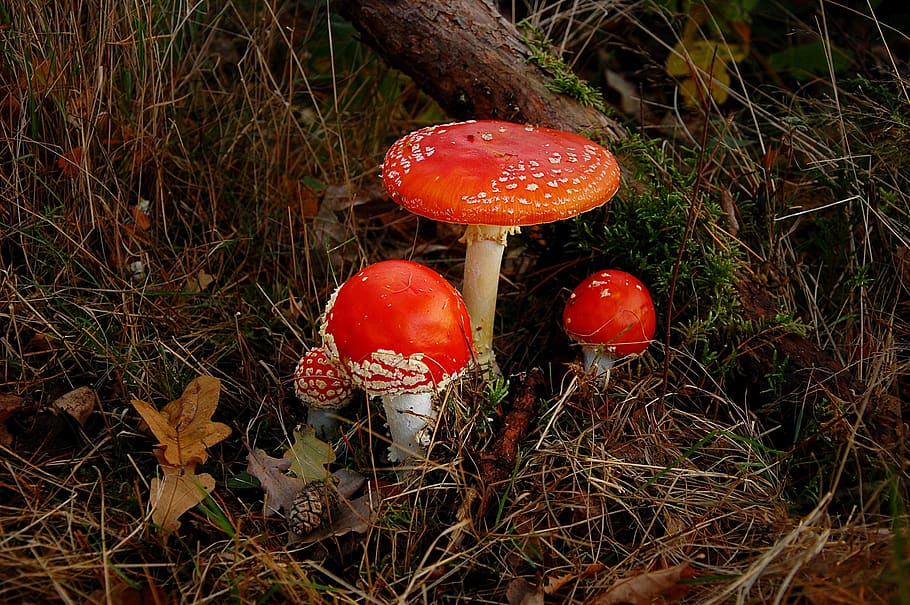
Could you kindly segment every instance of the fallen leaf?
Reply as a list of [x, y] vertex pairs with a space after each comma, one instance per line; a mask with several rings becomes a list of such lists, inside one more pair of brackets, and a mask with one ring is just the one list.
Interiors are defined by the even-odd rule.
[[[666, 595], [682, 587], [678, 585], [681, 580], [693, 577], [695, 573], [687, 562], [668, 568], [642, 574], [617, 581], [610, 589], [589, 601], [587, 605], [651, 605], [658, 597]], [[684, 594], [674, 594], [675, 599], [681, 598]]]
[[543, 605], [544, 601], [544, 592], [523, 578], [516, 578], [509, 582], [506, 591], [506, 598], [509, 605]]
[[208, 456], [207, 448], [227, 438], [232, 431], [226, 424], [210, 421], [218, 403], [220, 388], [220, 380], [210, 376], [200, 376], [189, 383], [180, 398], [171, 402], [159, 411], [151, 404], [138, 400], [132, 400], [133, 405], [148, 425], [151, 431], [159, 441], [159, 461], [163, 465], [194, 468], [196, 464], [204, 463]]
[[22, 90], [30, 89], [37, 94], [43, 94], [50, 90], [55, 83], [59, 80], [52, 70], [50, 59], [45, 59], [39, 62], [30, 62], [32, 70], [31, 75], [26, 72], [19, 76], [19, 85]]
[[25, 409], [23, 398], [15, 395], [7, 394], [0, 394], [0, 445], [9, 446], [13, 443], [13, 438], [9, 431], [6, 423], [14, 414]]
[[289, 513], [296, 495], [308, 482], [300, 477], [292, 477], [284, 473], [290, 466], [290, 461], [285, 458], [277, 458], [270, 456], [259, 448], [249, 448], [247, 472], [258, 479], [265, 493], [265, 507], [268, 514]]
[[82, 147], [75, 147], [63, 153], [57, 160], [57, 164], [64, 176], [71, 178], [78, 175], [82, 163], [83, 153]]
[[316, 436], [314, 427], [304, 425], [302, 428], [294, 431], [294, 442], [284, 455], [290, 462], [289, 470], [298, 477], [306, 481], [325, 480], [328, 474], [326, 467], [333, 462], [335, 458], [333, 449], [329, 444], [321, 440]]
[[97, 395], [89, 386], [84, 386], [73, 390], [61, 396], [53, 402], [54, 408], [68, 414], [76, 420], [80, 425], [84, 425], [88, 417], [94, 410], [97, 400]]
[[365, 482], [365, 478], [358, 473], [345, 469], [340, 469], [332, 475], [337, 482], [335, 488], [338, 492], [339, 496], [337, 508], [329, 524], [319, 528], [304, 536], [299, 536], [289, 531], [289, 546], [299, 543], [313, 543], [329, 537], [340, 536], [350, 533], [364, 534], [368, 531], [378, 514], [380, 502], [391, 488], [372, 484], [366, 493], [356, 498], [350, 498]]
[[709, 95], [719, 104], [724, 104], [728, 98], [728, 88], [730, 81], [728, 65], [742, 61], [748, 53], [743, 46], [707, 40], [692, 40], [680, 39], [677, 43], [665, 62], [665, 72], [671, 76], [688, 76], [680, 83], [680, 91], [687, 106], [697, 106], [701, 104], [699, 92], [703, 83], [694, 77], [697, 73], [710, 87]]
[[[258, 479], [265, 494], [265, 508], [269, 515], [283, 514], [288, 516], [294, 504], [295, 496], [313, 480], [324, 481], [327, 476], [325, 466], [334, 459], [334, 454], [327, 454], [317, 437], [311, 435], [312, 427], [306, 427], [309, 431], [295, 431], [295, 445], [281, 458], [272, 457], [259, 448], [248, 448], [248, 463], [246, 471]], [[311, 543], [329, 536], [343, 535], [351, 532], [365, 533], [375, 519], [382, 494], [382, 489], [373, 489], [358, 498], [350, 498], [363, 487], [366, 480], [361, 474], [348, 469], [340, 469], [331, 475], [333, 488], [338, 496], [338, 504], [330, 525], [318, 529], [302, 537], [289, 531], [289, 546], [299, 542]], [[304, 451], [303, 457], [309, 460], [308, 465], [321, 460], [319, 477], [308, 479], [287, 474], [295, 463], [288, 457], [296, 448]], [[304, 475], [315, 474], [315, 470], [304, 467], [298, 471]]]
[[564, 586], [571, 581], [596, 575], [604, 569], [604, 565], [600, 563], [596, 563], [587, 566], [581, 572], [565, 574], [555, 577], [551, 577], [543, 588], [543, 592], [548, 595], [553, 595]]
[[138, 204], [130, 207], [130, 212], [133, 223], [137, 232], [143, 233], [151, 227], [151, 219], [147, 211], [142, 209], [142, 205]]
[[214, 282], [215, 278], [211, 275], [202, 270], [200, 270], [195, 276], [188, 278], [184, 290], [185, 292], [192, 293], [201, 292], [209, 287]]
[[179, 517], [191, 508], [197, 505], [210, 493], [215, 489], [215, 479], [208, 474], [195, 475], [180, 468], [168, 466], [161, 466], [164, 473], [164, 479], [153, 478], [151, 482], [151, 490], [150, 501], [152, 509], [152, 521], [165, 530], [172, 532], [177, 530], [180, 525]]

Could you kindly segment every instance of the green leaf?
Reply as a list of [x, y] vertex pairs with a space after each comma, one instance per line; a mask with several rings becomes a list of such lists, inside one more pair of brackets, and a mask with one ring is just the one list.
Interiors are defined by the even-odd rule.
[[294, 432], [295, 441], [284, 457], [291, 461], [290, 470], [298, 477], [308, 481], [325, 480], [328, 475], [326, 466], [334, 462], [335, 457], [332, 447], [315, 436], [315, 429], [309, 426], [305, 426], [301, 429]]

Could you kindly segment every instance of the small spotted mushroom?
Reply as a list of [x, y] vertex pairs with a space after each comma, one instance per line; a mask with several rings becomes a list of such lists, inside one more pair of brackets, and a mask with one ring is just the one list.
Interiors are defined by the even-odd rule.
[[305, 353], [297, 365], [294, 376], [295, 394], [308, 408], [307, 423], [316, 430], [317, 437], [330, 438], [338, 428], [339, 420], [336, 412], [347, 404], [351, 397], [354, 386], [348, 373], [342, 365], [329, 357], [323, 347], [314, 347]]
[[656, 328], [656, 316], [651, 296], [643, 283], [631, 274], [617, 270], [602, 270], [588, 277], [580, 283], [568, 298], [563, 315], [564, 326], [569, 336], [582, 345], [585, 370], [595, 368], [598, 375], [603, 374], [609, 378], [609, 372], [616, 359], [627, 356], [640, 354], [649, 346]]

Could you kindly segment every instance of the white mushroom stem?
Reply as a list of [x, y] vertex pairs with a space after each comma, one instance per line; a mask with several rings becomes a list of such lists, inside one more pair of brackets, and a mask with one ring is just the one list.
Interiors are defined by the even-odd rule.
[[430, 440], [432, 427], [435, 426], [437, 415], [433, 405], [433, 393], [428, 392], [420, 393], [406, 393], [398, 395], [384, 395], [382, 398], [385, 414], [392, 440], [389, 456], [390, 461], [397, 462], [412, 457], [425, 455]]
[[307, 424], [313, 428], [317, 437], [326, 440], [331, 440], [336, 438], [339, 431], [342, 418], [336, 410], [328, 409], [323, 409], [310, 406], [307, 411]]
[[584, 370], [588, 371], [594, 368], [597, 376], [605, 375], [605, 382], [609, 381], [610, 372], [616, 360], [615, 358], [608, 354], [603, 345], [583, 345], [582, 349], [583, 355]]
[[471, 322], [478, 367], [498, 372], [493, 351], [492, 340], [501, 264], [508, 234], [519, 231], [517, 227], [505, 227], [481, 225], [469, 225], [462, 239], [466, 244], [466, 252], [462, 294]]

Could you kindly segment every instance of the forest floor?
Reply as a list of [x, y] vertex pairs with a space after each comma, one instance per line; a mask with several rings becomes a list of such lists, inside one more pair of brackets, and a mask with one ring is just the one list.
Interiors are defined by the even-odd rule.
[[[319, 316], [334, 289], [366, 264], [387, 259], [418, 260], [459, 286], [465, 254], [459, 227], [417, 218], [388, 199], [378, 175], [389, 144], [415, 128], [450, 120], [437, 104], [358, 41], [356, 31], [319, 2], [133, 3], [15, 2], [0, 11], [0, 503], [0, 602], [9, 603], [627, 603], [910, 603], [910, 48], [908, 17], [886, 2], [852, 7], [830, 2], [698, 4], [676, 13], [664, 2], [514, 3], [505, 16], [594, 87], [597, 101], [627, 133], [607, 142], [623, 169], [623, 185], [609, 206], [512, 236], [503, 267], [494, 346], [506, 379], [472, 371], [441, 395], [441, 414], [427, 458], [404, 469], [389, 465], [382, 407], [359, 392], [346, 410], [342, 434], [328, 445], [305, 432], [306, 410], [294, 396], [293, 371], [303, 352], [319, 344]], [[648, 285], [658, 311], [657, 335], [645, 354], [616, 364], [608, 381], [585, 374], [559, 320], [569, 291], [590, 272], [610, 266], [632, 272]], [[337, 476], [346, 507], [308, 537], [289, 534], [286, 506], [305, 482], [323, 474]], [[532, 417], [502, 475], [480, 472], [502, 444], [508, 413], [519, 405]]]

